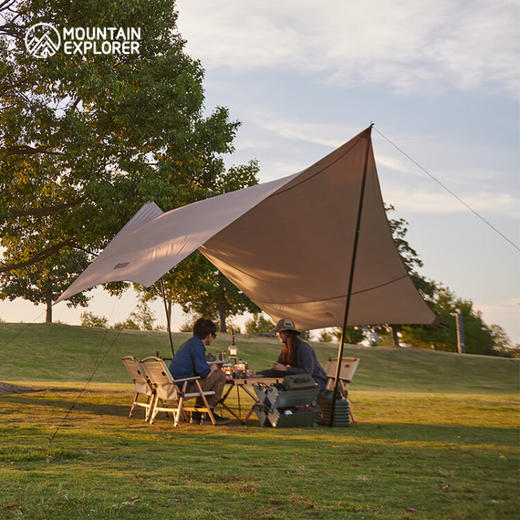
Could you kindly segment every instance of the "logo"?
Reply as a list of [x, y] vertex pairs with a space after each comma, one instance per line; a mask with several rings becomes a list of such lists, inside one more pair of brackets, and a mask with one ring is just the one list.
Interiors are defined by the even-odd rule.
[[25, 45], [28, 52], [36, 58], [46, 58], [55, 54], [61, 46], [61, 38], [59, 32], [52, 24], [46, 23], [37, 23], [29, 28], [25, 36]]
[[46, 58], [54, 55], [61, 47], [64, 54], [71, 55], [75, 54], [88, 55], [111, 54], [115, 55], [126, 54], [138, 54], [140, 49], [141, 27], [63, 27], [59, 30], [53, 25], [49, 23], [37, 23], [29, 28], [25, 36], [25, 45], [28, 52], [36, 58]]

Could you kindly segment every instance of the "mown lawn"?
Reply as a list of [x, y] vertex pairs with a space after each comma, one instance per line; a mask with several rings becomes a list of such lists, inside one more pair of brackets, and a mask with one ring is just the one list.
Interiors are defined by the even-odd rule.
[[[0, 325], [0, 349], [12, 349], [9, 356], [3, 355], [0, 379], [36, 388], [34, 393], [0, 396], [0, 518], [55, 519], [111, 518], [170, 519], [433, 519], [520, 519], [518, 499], [519, 426], [518, 365], [515, 361], [414, 350], [348, 348], [349, 352], [363, 359], [350, 391], [358, 423], [346, 428], [271, 429], [258, 427], [256, 421], [217, 428], [182, 424], [175, 430], [164, 415], [153, 426], [143, 423], [139, 410], [133, 420], [127, 417], [132, 394], [117, 360], [121, 353], [150, 354], [158, 342], [166, 352], [163, 334], [120, 333], [102, 363], [106, 381], [124, 381], [101, 384], [99, 374], [78, 401], [78, 395], [97, 360], [102, 359], [109, 343], [98, 343], [103, 332], [71, 327], [30, 326], [20, 333], [16, 325]], [[245, 358], [263, 367], [280, 349], [272, 339], [240, 338], [239, 347]], [[333, 353], [334, 346], [315, 346], [321, 358]], [[23, 370], [17, 369], [19, 357], [28, 360]], [[18, 332], [15, 345], [4, 340], [11, 337]], [[53, 330], [58, 330], [59, 337], [52, 340]]]
[[[159, 352], [163, 356], [171, 356], [170, 347], [166, 332], [117, 331], [110, 329], [96, 329], [65, 325], [27, 324], [10, 324], [0, 323], [0, 380], [87, 381], [97, 366], [93, 382], [127, 382], [128, 376], [120, 360], [121, 356], [131, 354], [139, 359]], [[345, 345], [344, 356], [360, 357], [361, 362], [355, 375], [354, 389], [393, 390], [432, 392], [493, 393], [516, 393], [519, 388], [519, 360], [473, 355], [461, 355], [415, 348], [397, 349], [387, 347], [369, 348], [351, 345]], [[278, 339], [241, 335], [236, 338], [240, 354], [255, 370], [269, 368], [280, 352]], [[329, 357], [337, 355], [337, 346], [330, 343], [312, 343], [321, 362], [325, 363]], [[209, 351], [215, 353], [226, 348], [231, 342], [231, 335], [219, 333], [217, 339], [211, 344]], [[185, 333], [174, 334], [174, 342], [177, 347], [191, 335]]]

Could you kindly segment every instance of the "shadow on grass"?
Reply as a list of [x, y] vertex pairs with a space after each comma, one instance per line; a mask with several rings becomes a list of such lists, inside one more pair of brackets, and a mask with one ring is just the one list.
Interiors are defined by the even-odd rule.
[[[348, 427], [329, 428], [325, 426], [314, 428], [277, 429], [259, 426], [257, 422], [249, 420], [246, 426], [234, 422], [230, 426], [215, 428], [208, 426], [194, 426], [182, 423], [179, 428], [171, 431], [183, 436], [205, 438], [209, 435], [216, 443], [221, 436], [229, 442], [243, 447], [257, 445], [265, 441], [271, 443], [275, 439], [297, 439], [300, 445], [308, 443], [310, 448], [316, 441], [335, 443], [339, 442], [384, 443], [399, 445], [406, 443], [429, 443], [450, 444], [458, 446], [484, 446], [495, 447], [506, 446], [517, 447], [517, 431], [515, 427], [452, 424], [438, 425], [399, 422], [379, 424], [371, 423], [357, 423]], [[49, 398], [45, 395], [38, 397], [26, 394], [0, 396], [0, 403], [11, 404], [16, 410], [3, 409], [7, 415], [24, 413], [18, 404], [26, 408], [27, 418], [30, 422], [30, 410], [37, 406], [53, 408], [57, 411], [65, 411], [71, 408], [73, 400]], [[126, 404], [107, 404], [80, 400], [74, 404], [74, 412], [84, 412], [95, 415], [127, 419], [130, 407], [130, 401]], [[150, 426], [151, 433], [160, 433], [165, 426], [171, 427], [171, 421], [161, 413], [154, 425]], [[119, 426], [120, 422], [114, 420], [114, 426]], [[132, 420], [141, 422], [141, 416]]]
[[[79, 399], [74, 405], [74, 411], [87, 411], [96, 415], [110, 415], [120, 417], [127, 417], [130, 409], [131, 402], [127, 405], [122, 405], [95, 403], [92, 403]], [[34, 406], [43, 406], [52, 407], [57, 409], [66, 410], [70, 409], [73, 404], [73, 400], [59, 400], [43, 398], [34, 398], [22, 397], [18, 395], [0, 396], [0, 402], [7, 402], [15, 404], [21, 404], [29, 407]]]

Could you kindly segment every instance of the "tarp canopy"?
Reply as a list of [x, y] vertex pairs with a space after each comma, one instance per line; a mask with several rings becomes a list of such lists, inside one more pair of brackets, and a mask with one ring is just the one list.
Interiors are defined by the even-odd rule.
[[363, 173], [366, 167], [366, 180], [348, 322], [349, 325], [434, 323], [436, 317], [417, 291], [407, 272], [394, 243], [382, 200], [369, 128], [307, 169], [293, 175], [201, 201], [164, 213], [153, 203], [145, 204], [92, 263], [59, 298], [56, 303], [93, 286], [111, 281], [129, 281], [149, 286], [194, 251], [198, 249], [231, 281], [274, 320], [287, 316], [292, 317], [300, 329], [309, 329], [343, 325]]

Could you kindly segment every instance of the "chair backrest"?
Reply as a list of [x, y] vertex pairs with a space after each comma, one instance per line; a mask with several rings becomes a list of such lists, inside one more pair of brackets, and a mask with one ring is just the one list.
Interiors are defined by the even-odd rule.
[[160, 358], [154, 356], [150, 356], [141, 360], [140, 362], [143, 369], [155, 390], [156, 390], [158, 397], [164, 400], [176, 400], [179, 396], [179, 389], [164, 361]]
[[152, 395], [152, 389], [149, 383], [139, 362], [135, 357], [130, 355], [120, 358], [125, 367], [129, 375], [135, 386], [137, 392], [148, 395]]
[[[356, 370], [360, 361], [360, 358], [346, 357], [342, 357], [341, 362], [340, 372], [339, 379], [346, 381], [351, 381], [354, 376]], [[329, 378], [334, 378], [336, 374], [337, 358], [329, 358], [329, 362], [325, 365], [324, 369], [326, 373]]]

